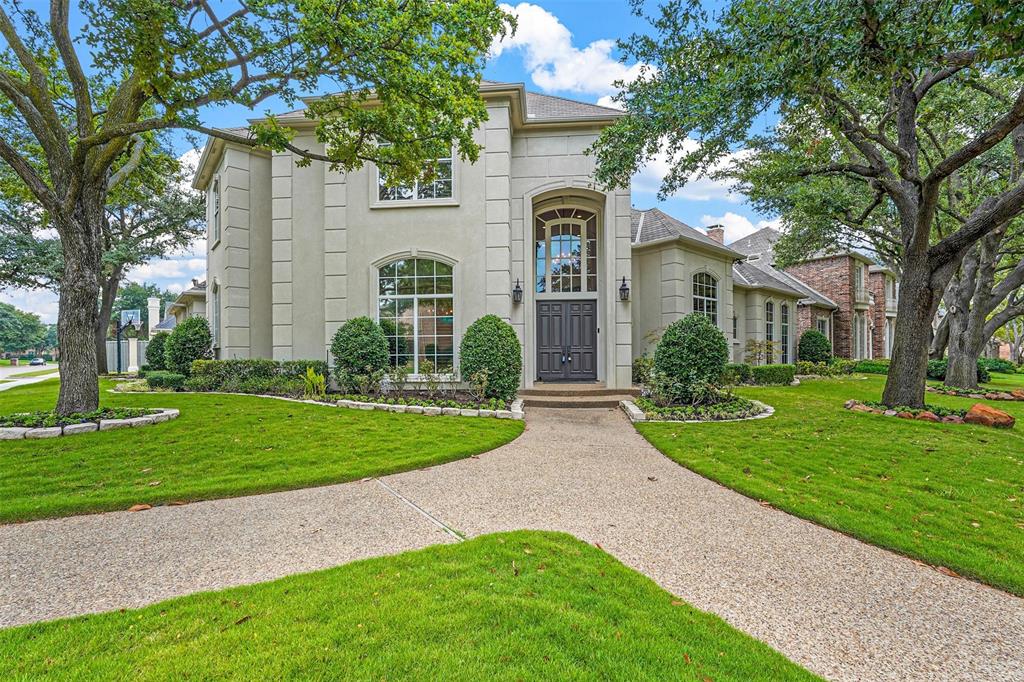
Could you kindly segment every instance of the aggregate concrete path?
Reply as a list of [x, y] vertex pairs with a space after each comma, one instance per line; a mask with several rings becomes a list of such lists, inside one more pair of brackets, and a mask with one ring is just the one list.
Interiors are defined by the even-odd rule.
[[0, 527], [0, 626], [141, 604], [175, 595], [257, 581], [455, 539], [438, 522], [471, 535], [522, 528], [562, 530], [595, 543], [697, 607], [711, 611], [825, 677], [838, 680], [1024, 680], [1024, 600], [966, 580], [951, 578], [909, 560], [762, 506], [676, 465], [648, 445], [617, 410], [528, 410], [526, 433], [513, 443], [476, 458], [368, 482], [155, 509], [138, 514], [116, 513]]

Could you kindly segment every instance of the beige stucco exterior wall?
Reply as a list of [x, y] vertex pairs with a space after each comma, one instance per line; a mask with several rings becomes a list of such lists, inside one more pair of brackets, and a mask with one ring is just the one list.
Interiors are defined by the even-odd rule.
[[684, 316], [693, 312], [693, 276], [701, 271], [710, 274], [718, 281], [719, 312], [717, 322], [727, 340], [731, 341], [734, 306], [732, 259], [677, 240], [654, 246], [639, 246], [633, 250], [636, 293], [634, 297], [634, 311], [632, 337], [632, 357], [651, 354], [665, 327]]
[[[765, 312], [765, 304], [769, 301], [773, 302], [775, 306], [774, 341], [781, 343], [781, 307], [784, 303], [789, 306], [789, 362], [796, 362], [797, 326], [797, 299], [785, 296], [773, 291], [756, 289], [750, 289], [745, 292], [745, 319], [741, 321], [743, 343], [740, 349], [740, 357], [745, 356], [745, 345], [747, 340], [754, 339], [763, 341], [766, 337]], [[781, 347], [778, 347], [773, 362], [780, 362], [782, 355]]]

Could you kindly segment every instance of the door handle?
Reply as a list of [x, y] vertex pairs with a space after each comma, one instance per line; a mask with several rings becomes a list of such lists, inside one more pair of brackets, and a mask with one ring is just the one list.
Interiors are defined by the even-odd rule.
[[566, 356], [568, 362], [571, 364], [572, 360], [571, 352], [571, 348], [567, 346], [565, 352], [565, 358]]
[[565, 364], [567, 360], [567, 351], [566, 347], [563, 347], [561, 360], [562, 364]]

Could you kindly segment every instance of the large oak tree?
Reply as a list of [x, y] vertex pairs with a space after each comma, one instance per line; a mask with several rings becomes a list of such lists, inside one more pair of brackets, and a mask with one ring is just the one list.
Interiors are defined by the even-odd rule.
[[[79, 0], [77, 8], [85, 27], [71, 35], [71, 0], [50, 0], [48, 15], [41, 17], [10, 0], [0, 0], [0, 34], [5, 42], [0, 58], [0, 159], [14, 171], [50, 217], [58, 235], [64, 262], [58, 320], [62, 375], [57, 411], [63, 413], [93, 410], [98, 402], [95, 336], [103, 252], [103, 227], [108, 193], [133, 171], [132, 141], [146, 132], [171, 128], [185, 129], [328, 162], [344, 172], [372, 159], [400, 180], [421, 174], [422, 162], [453, 146], [460, 157], [476, 160], [479, 151], [471, 136], [487, 115], [476, 86], [492, 40], [509, 27], [509, 17], [491, 0], [251, 0], [223, 3], [193, 0]], [[310, 107], [318, 120], [317, 135], [327, 151], [318, 153], [293, 145], [291, 132], [271, 119], [242, 135], [223, 132], [203, 122], [203, 112], [212, 106], [235, 103], [253, 107], [274, 95], [293, 100], [299, 91], [314, 92], [327, 87], [340, 91]], [[38, 155], [46, 160], [40, 168], [29, 160]]]
[[[1024, 8], [995, 0], [731, 0], [720, 14], [711, 18], [693, 2], [671, 0], [652, 19], [653, 35], [636, 35], [625, 44], [627, 55], [649, 66], [619, 97], [629, 115], [607, 129], [595, 147], [599, 160], [599, 180], [623, 185], [641, 164], [666, 148], [674, 164], [661, 189], [669, 194], [694, 176], [711, 172], [727, 156], [752, 142], [752, 130], [776, 112], [798, 111], [801, 117], [807, 150], [796, 177], [840, 176], [863, 178], [874, 190], [879, 206], [890, 206], [902, 258], [902, 284], [895, 343], [883, 400], [888, 405], [923, 406], [931, 323], [947, 285], [964, 257], [977, 242], [1024, 211], [1024, 181], [980, 199], [958, 227], [940, 239], [934, 239], [939, 199], [954, 174], [962, 172], [1007, 138], [1024, 122]], [[1017, 79], [1013, 95], [986, 120], [964, 119], [965, 140], [942, 154], [925, 157], [919, 140], [928, 135], [922, 120], [934, 97], [994, 77]], [[814, 149], [818, 138], [835, 140], [838, 152], [824, 161]]]

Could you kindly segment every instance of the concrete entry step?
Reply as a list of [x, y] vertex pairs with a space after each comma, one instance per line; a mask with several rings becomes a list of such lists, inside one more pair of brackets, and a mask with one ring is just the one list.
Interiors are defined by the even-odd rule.
[[631, 399], [631, 395], [623, 393], [612, 393], [604, 395], [545, 395], [521, 396], [524, 402], [524, 406], [528, 408], [614, 408], [618, 406], [621, 400]]
[[535, 384], [533, 388], [521, 390], [519, 394], [523, 399], [542, 397], [558, 397], [565, 398], [611, 396], [625, 397], [639, 395], [639, 390], [635, 388], [607, 388], [605, 384], [600, 382], [584, 383], [566, 383], [540, 382]]

